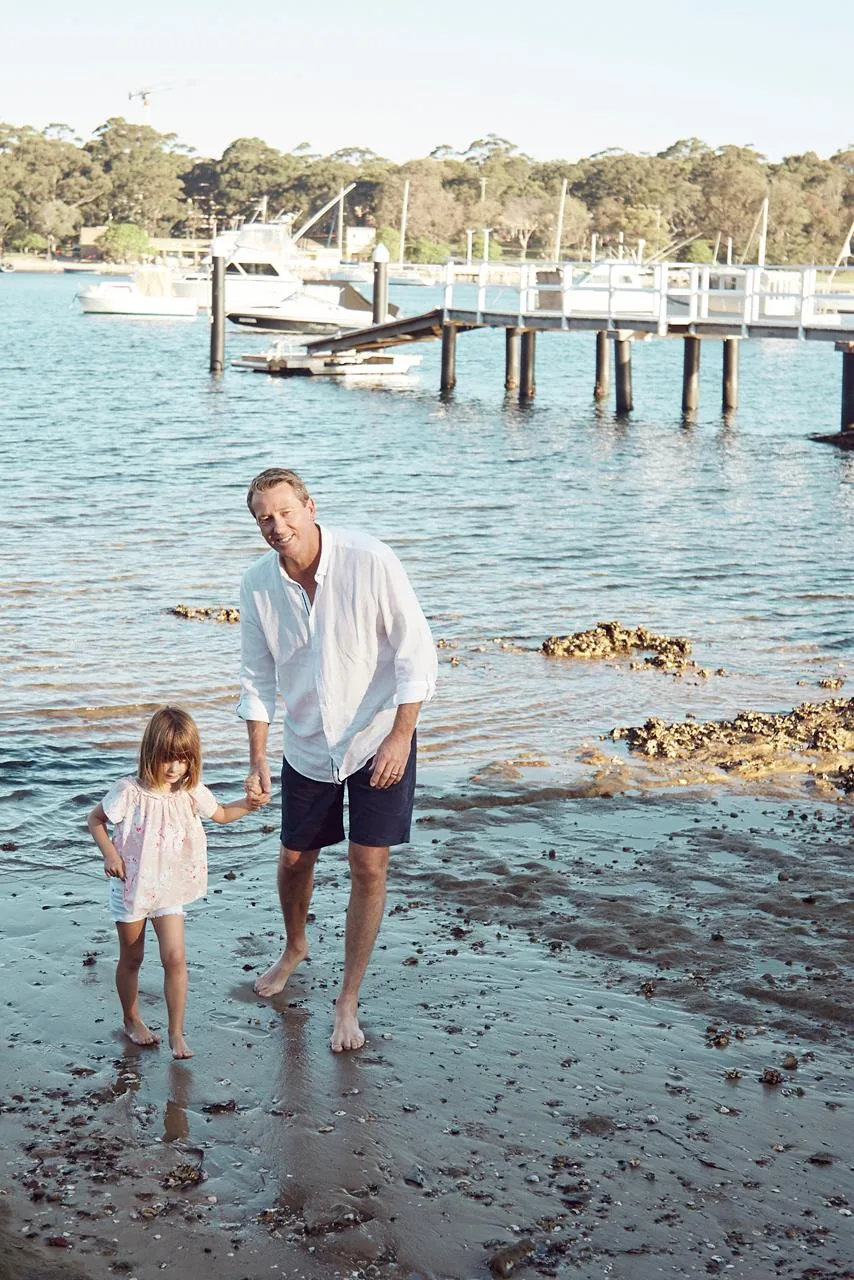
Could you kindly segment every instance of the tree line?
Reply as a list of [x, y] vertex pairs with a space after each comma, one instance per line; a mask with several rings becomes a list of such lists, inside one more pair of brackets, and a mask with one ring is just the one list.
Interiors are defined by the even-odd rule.
[[[264, 200], [271, 214], [284, 210], [304, 219], [353, 182], [346, 204], [346, 222], [377, 228], [379, 238], [396, 251], [404, 184], [408, 180], [407, 258], [414, 261], [439, 261], [465, 252], [469, 231], [479, 249], [482, 228], [488, 227], [494, 255], [551, 257], [562, 203], [562, 257], [584, 257], [595, 234], [604, 252], [621, 240], [630, 252], [643, 240], [645, 253], [698, 261], [720, 260], [729, 240], [736, 260], [753, 250], [762, 199], [769, 197], [768, 262], [834, 262], [854, 218], [854, 147], [824, 159], [812, 151], [771, 163], [751, 146], [710, 147], [697, 138], [679, 140], [654, 156], [611, 149], [576, 161], [531, 159], [508, 140], [491, 134], [461, 151], [442, 144], [425, 157], [396, 164], [363, 147], [348, 147], [323, 156], [305, 144], [283, 153], [257, 138], [237, 138], [218, 159], [198, 158], [174, 136], [114, 116], [84, 142], [65, 124], [52, 124], [43, 130], [0, 123], [0, 245], [5, 250], [66, 250], [76, 243], [80, 226], [133, 226], [148, 234], [191, 236], [240, 223]], [[332, 235], [334, 210], [329, 221], [311, 235]]]

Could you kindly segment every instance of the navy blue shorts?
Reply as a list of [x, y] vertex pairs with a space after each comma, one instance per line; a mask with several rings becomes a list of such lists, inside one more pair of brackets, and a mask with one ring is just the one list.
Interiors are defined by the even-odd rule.
[[349, 841], [371, 847], [385, 847], [409, 842], [416, 778], [416, 735], [413, 735], [411, 748], [404, 774], [399, 781], [384, 789], [370, 787], [370, 779], [374, 765], [374, 758], [340, 784], [309, 779], [298, 772], [284, 759], [281, 777], [282, 812], [281, 841], [285, 848], [304, 852], [344, 841], [343, 804], [345, 786], [349, 795]]

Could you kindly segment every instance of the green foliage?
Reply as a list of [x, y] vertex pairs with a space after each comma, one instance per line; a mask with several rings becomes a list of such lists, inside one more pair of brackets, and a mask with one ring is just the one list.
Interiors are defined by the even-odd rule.
[[713, 246], [708, 240], [698, 239], [688, 244], [679, 254], [680, 261], [699, 264], [711, 264], [714, 260]]
[[446, 242], [427, 238], [423, 236], [419, 236], [412, 241], [408, 240], [406, 250], [406, 260], [415, 263], [436, 263], [446, 261], [451, 255], [451, 246]]
[[98, 239], [106, 260], [114, 262], [139, 262], [152, 251], [148, 236], [142, 228], [132, 223], [111, 223]]
[[383, 226], [377, 229], [376, 239], [376, 243], [385, 247], [388, 251], [391, 260], [396, 260], [399, 258], [400, 246], [400, 234], [397, 229], [385, 226]]
[[9, 247], [12, 251], [43, 253], [48, 250], [48, 241], [44, 236], [21, 228], [17, 233], [13, 233], [9, 238]]

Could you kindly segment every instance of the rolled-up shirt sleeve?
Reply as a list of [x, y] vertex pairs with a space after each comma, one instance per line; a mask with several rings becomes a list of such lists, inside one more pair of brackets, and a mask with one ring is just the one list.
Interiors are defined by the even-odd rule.
[[244, 580], [241, 586], [240, 603], [241, 664], [240, 671], [240, 696], [236, 712], [241, 719], [269, 723], [274, 720], [277, 686], [276, 664], [261, 623], [254, 595]]
[[381, 614], [388, 639], [395, 652], [396, 704], [428, 702], [435, 694], [438, 665], [435, 644], [428, 624], [404, 569], [397, 557], [390, 551], [382, 559], [383, 572], [379, 589]]

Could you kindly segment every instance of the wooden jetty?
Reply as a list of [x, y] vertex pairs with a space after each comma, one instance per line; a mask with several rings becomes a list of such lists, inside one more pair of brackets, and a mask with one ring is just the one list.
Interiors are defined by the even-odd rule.
[[442, 340], [441, 390], [449, 393], [456, 384], [456, 341], [458, 333], [486, 327], [505, 329], [505, 389], [517, 391], [522, 401], [535, 395], [535, 338], [538, 332], [593, 331], [596, 335], [595, 397], [602, 401], [610, 395], [610, 345], [613, 341], [616, 409], [621, 414], [632, 410], [631, 344], [635, 336], [680, 339], [684, 342], [682, 408], [686, 416], [695, 412], [699, 402], [699, 378], [702, 344], [712, 339], [722, 344], [722, 409], [729, 413], [737, 407], [740, 342], [760, 338], [833, 342], [843, 357], [841, 430], [834, 435], [813, 438], [854, 447], [854, 293], [829, 291], [827, 273], [813, 267], [699, 266], [695, 264], [657, 263], [646, 267], [621, 261], [595, 264], [520, 264], [516, 284], [492, 284], [489, 265], [484, 263], [473, 286], [469, 272], [463, 282], [454, 263], [446, 268], [443, 305], [422, 314], [307, 343], [308, 355], [362, 353], [434, 339]]

